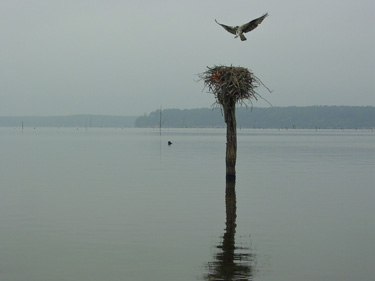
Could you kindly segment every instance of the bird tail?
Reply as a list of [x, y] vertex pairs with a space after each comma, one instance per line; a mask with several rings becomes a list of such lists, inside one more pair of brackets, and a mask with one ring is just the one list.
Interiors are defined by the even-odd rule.
[[246, 41], [247, 39], [242, 33], [240, 36], [241, 41]]

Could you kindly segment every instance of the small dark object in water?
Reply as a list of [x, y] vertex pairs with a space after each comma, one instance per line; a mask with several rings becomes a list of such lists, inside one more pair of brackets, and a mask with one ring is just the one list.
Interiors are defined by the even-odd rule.
[[172, 145], [172, 142], [170, 141], [168, 141], [168, 145]]

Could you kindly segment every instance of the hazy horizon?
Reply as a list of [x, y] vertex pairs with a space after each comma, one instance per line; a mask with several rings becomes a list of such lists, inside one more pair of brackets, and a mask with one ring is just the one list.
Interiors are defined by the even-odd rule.
[[[312, 106], [316, 105], [375, 106], [375, 64], [373, 22], [375, 15], [375, 2], [370, 0], [351, 1], [347, 0], [267, 1], [191, 1], [187, 2], [171, 1], [92, 1], [3, 0], [0, 4], [0, 35], [2, 39], [1, 50], [0, 77], [0, 116], [41, 116], [86, 114], [139, 116], [153, 111], [161, 107], [188, 109], [210, 107], [214, 101], [213, 96], [207, 93], [202, 81], [198, 81], [198, 74], [205, 71], [207, 66], [220, 65], [231, 65], [249, 68], [274, 92], [270, 93], [264, 88], [259, 87], [259, 93], [275, 106]], [[215, 19], [227, 25], [240, 25], [266, 13], [270, 15], [254, 30], [246, 35], [248, 41], [242, 42], [215, 23]], [[253, 105], [260, 107], [268, 107], [265, 101], [260, 100]]]
[[[151, 111], [136, 115], [122, 114], [109, 114], [87, 113], [75, 113], [71, 114], [51, 115], [44, 115], [40, 114], [32, 115], [0, 115], [0, 117], [53, 117], [76, 116], [110, 116], [117, 117], [115, 116], [122, 117], [140, 117], [144, 115], [148, 115], [153, 112], [160, 110], [160, 107], [152, 110]], [[263, 108], [261, 109], [270, 108], [274, 108], [303, 107], [327, 107], [325, 106], [332, 107], [375, 107], [375, 106], [371, 105], [358, 106], [354, 105], [312, 105], [310, 106], [274, 106], [272, 107], [268, 106], [268, 107], [264, 106], [260, 107], [261, 106], [252, 106], [255, 108]], [[162, 106], [162, 110], [182, 110], [180, 111], [187, 110], [194, 110], [205, 109], [220, 110], [220, 108], [209, 107], [183, 108], [163, 108]], [[247, 108], [244, 106], [240, 106], [237, 108]], [[250, 110], [251, 106], [248, 106], [249, 110]]]

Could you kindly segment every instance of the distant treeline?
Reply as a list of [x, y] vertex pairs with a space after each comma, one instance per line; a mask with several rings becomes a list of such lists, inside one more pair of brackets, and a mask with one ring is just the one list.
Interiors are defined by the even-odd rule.
[[134, 123], [137, 117], [135, 116], [120, 116], [98, 115], [71, 115], [69, 116], [32, 116], [14, 117], [0, 116], [0, 127], [21, 127], [23, 123], [23, 127], [134, 127]]
[[[160, 116], [160, 109], [140, 117], [132, 116], [88, 115], [52, 116], [25, 116], [14, 117], [0, 116], [0, 127], [21, 127], [23, 123], [23, 127], [122, 127], [159, 127], [161, 118], [162, 127], [176, 128], [213, 127], [225, 127], [224, 119], [220, 108], [204, 108], [200, 109], [167, 109], [163, 110]], [[239, 107], [236, 111], [238, 128], [284, 128], [313, 129], [317, 128], [324, 129], [350, 129], [375, 128], [375, 107], [371, 106], [364, 107], [350, 106], [311, 106], [307, 107], [289, 107], [251, 108]]]
[[[321, 129], [344, 129], [375, 128], [375, 107], [371, 106], [309, 106], [307, 107], [289, 107], [251, 108], [241, 107], [236, 110], [237, 120], [237, 127], [242, 128], [287, 128], [310, 129], [320, 128]], [[138, 118], [135, 121], [135, 127], [159, 127], [161, 119], [162, 127], [178, 128], [179, 127], [224, 127], [225, 125], [221, 110], [218, 108], [213, 109], [207, 108], [201, 109], [187, 109], [183, 110], [175, 109], [167, 109], [163, 110], [160, 118], [160, 109]]]

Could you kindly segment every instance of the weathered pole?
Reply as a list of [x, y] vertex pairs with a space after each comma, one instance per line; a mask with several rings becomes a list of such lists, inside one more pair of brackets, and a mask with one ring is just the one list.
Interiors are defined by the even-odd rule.
[[224, 115], [225, 122], [227, 126], [226, 158], [226, 180], [235, 180], [236, 176], [236, 169], [237, 143], [236, 120], [236, 104], [245, 104], [246, 101], [257, 100], [260, 95], [255, 90], [262, 82], [248, 69], [241, 67], [216, 66], [212, 68], [208, 68], [206, 72], [200, 74], [200, 78], [203, 79], [205, 84], [214, 95], [216, 100], [216, 104], [222, 107]]
[[236, 102], [232, 99], [230, 99], [224, 103], [223, 107], [225, 122], [227, 124], [226, 139], [227, 140], [226, 145], [226, 180], [235, 180], [236, 175], [236, 171], [235, 166], [236, 166], [237, 146], [236, 118], [235, 111], [235, 106]]

